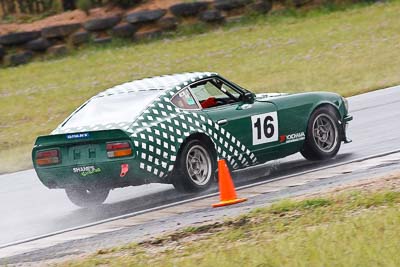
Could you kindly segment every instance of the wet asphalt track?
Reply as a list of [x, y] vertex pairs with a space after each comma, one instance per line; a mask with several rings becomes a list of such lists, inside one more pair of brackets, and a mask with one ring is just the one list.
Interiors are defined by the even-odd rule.
[[[183, 195], [176, 192], [171, 186], [155, 184], [117, 189], [111, 192], [109, 197], [104, 205], [95, 210], [80, 209], [71, 204], [62, 190], [49, 190], [40, 183], [33, 170], [29, 170], [12, 174], [0, 175], [0, 246], [12, 242], [23, 239], [85, 224], [108, 218], [126, 214], [142, 209], [156, 206], [191, 197], [194, 195]], [[353, 97], [349, 99], [350, 111], [354, 118], [350, 125], [349, 134], [354, 143], [343, 145], [336, 158], [326, 162], [314, 163], [306, 161], [298, 154], [268, 164], [261, 167], [235, 173], [235, 183], [240, 184], [250, 183], [263, 175], [265, 179], [338, 163], [400, 148], [400, 86]]]

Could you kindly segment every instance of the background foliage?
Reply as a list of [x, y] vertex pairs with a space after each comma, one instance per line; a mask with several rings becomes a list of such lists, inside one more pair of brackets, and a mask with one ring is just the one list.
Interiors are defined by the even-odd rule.
[[13, 15], [28, 14], [40, 14], [46, 16], [56, 13], [69, 10], [73, 10], [77, 8], [87, 11], [91, 8], [108, 5], [119, 6], [125, 8], [131, 7], [141, 2], [141, 0], [0, 0], [0, 14], [3, 19]]

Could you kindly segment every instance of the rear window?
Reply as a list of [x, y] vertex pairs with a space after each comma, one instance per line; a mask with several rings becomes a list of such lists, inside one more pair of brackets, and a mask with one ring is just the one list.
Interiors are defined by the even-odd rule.
[[97, 97], [92, 99], [73, 114], [62, 126], [62, 128], [68, 128], [92, 125], [126, 122], [131, 122], [154, 100], [162, 93], [162, 90], [151, 90], [147, 91], [139, 91], [112, 95], [101, 97]]

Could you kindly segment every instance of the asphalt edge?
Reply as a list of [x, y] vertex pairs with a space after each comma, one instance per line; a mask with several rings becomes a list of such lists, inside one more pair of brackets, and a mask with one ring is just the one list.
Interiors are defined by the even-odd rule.
[[[154, 211], [161, 210], [167, 208], [176, 206], [220, 195], [219, 192], [209, 194], [205, 195], [187, 199], [168, 204], [139, 211], [99, 221], [54, 232], [8, 243], [0, 245], [0, 249], [2, 249], [42, 239], [82, 229], [106, 223], [118, 220], [132, 217]], [[252, 187], [269, 183], [276, 181], [282, 180], [314, 172], [337, 167], [344, 165], [367, 160], [381, 157], [400, 152], [400, 148], [386, 152], [379, 153], [372, 155], [363, 157], [327, 166], [320, 167], [309, 170], [304, 171], [297, 173], [274, 178], [250, 184], [237, 187], [236, 190], [238, 191]]]

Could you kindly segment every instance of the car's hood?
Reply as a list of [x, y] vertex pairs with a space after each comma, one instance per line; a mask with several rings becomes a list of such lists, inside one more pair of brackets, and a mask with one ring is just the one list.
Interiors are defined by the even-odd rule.
[[259, 101], [268, 101], [272, 99], [270, 98], [273, 98], [285, 96], [290, 95], [287, 93], [259, 93], [261, 94], [256, 94], [256, 100]]

